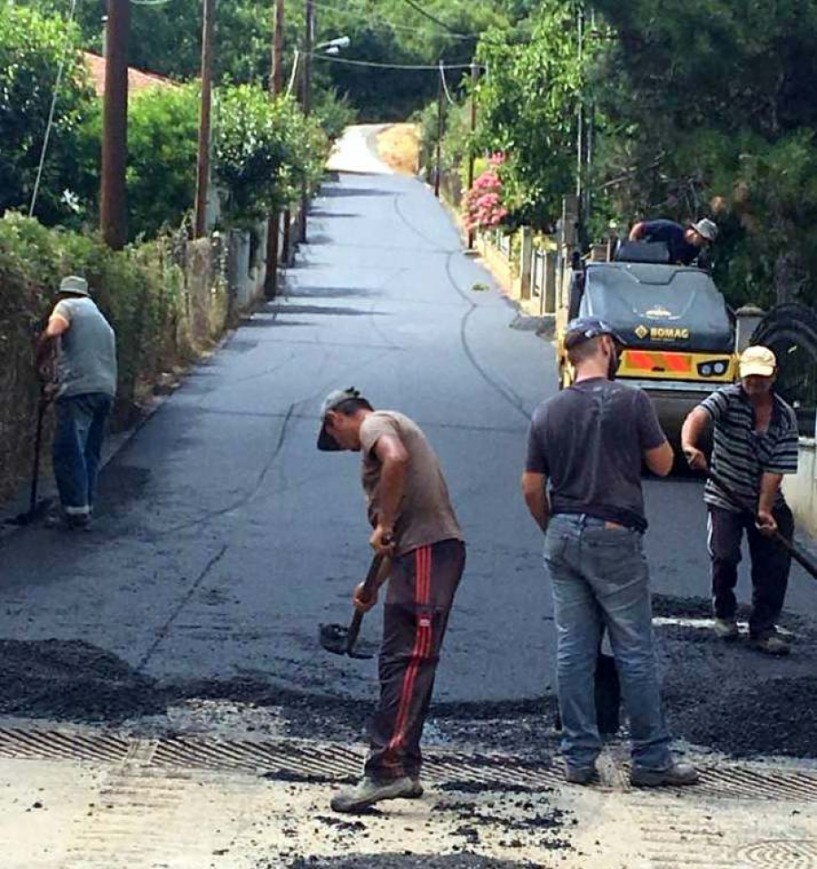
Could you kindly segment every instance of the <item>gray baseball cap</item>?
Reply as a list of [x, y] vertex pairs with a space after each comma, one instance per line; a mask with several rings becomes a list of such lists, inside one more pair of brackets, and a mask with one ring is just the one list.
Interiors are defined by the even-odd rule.
[[71, 275], [63, 278], [60, 284], [59, 293], [68, 293], [85, 296], [90, 296], [87, 280], [82, 276]]
[[340, 390], [334, 390], [325, 397], [321, 405], [320, 416], [321, 424], [317, 441], [317, 449], [324, 451], [340, 451], [341, 447], [327, 432], [325, 428], [326, 414], [335, 409], [344, 402], [350, 399], [363, 398], [357, 389], [350, 387], [351, 388]]

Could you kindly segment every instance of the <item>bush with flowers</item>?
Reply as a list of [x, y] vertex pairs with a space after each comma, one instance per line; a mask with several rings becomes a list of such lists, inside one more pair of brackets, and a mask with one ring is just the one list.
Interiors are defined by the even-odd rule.
[[463, 198], [464, 223], [468, 231], [498, 227], [508, 215], [508, 210], [503, 203], [500, 169], [505, 160], [504, 153], [495, 153], [490, 156], [487, 169], [478, 176]]

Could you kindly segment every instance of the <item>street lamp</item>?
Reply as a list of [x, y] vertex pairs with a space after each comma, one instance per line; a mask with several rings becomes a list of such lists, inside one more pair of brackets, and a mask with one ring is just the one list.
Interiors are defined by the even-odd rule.
[[325, 53], [330, 54], [337, 54], [340, 49], [348, 47], [350, 44], [350, 38], [345, 35], [317, 44], [313, 50], [325, 50]]

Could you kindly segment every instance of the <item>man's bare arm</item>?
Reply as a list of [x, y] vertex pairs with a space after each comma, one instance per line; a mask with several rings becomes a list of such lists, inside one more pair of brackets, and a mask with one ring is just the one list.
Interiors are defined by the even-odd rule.
[[550, 507], [546, 490], [547, 480], [546, 475], [525, 471], [522, 476], [521, 481], [523, 496], [529, 512], [542, 531], [546, 531], [550, 515]]
[[650, 449], [644, 451], [644, 460], [649, 470], [659, 476], [664, 477], [668, 475], [672, 469], [674, 458], [674, 454], [672, 448], [666, 440], [657, 447]]
[[709, 413], [700, 407], [696, 407], [688, 415], [683, 424], [681, 434], [681, 446], [690, 468], [706, 471], [708, 467], [706, 458], [699, 446], [702, 437], [710, 422]]
[[36, 361], [38, 369], [49, 362], [50, 357], [54, 354], [55, 341], [71, 327], [69, 321], [59, 314], [52, 313], [45, 330], [41, 334], [38, 340], [36, 355]]
[[375, 549], [389, 553], [393, 551], [393, 547], [385, 543], [384, 538], [393, 533], [394, 526], [404, 493], [408, 462], [408, 453], [397, 435], [385, 434], [380, 437], [374, 447], [374, 451], [381, 463], [381, 470], [379, 484], [379, 507], [378, 524], [370, 542]]

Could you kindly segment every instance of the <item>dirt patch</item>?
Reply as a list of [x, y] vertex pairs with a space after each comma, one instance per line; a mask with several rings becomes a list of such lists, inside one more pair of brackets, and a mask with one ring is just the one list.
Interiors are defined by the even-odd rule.
[[419, 171], [419, 156], [420, 132], [416, 124], [400, 123], [391, 125], [377, 136], [376, 143], [379, 158], [397, 173], [413, 176]]

